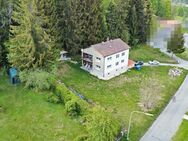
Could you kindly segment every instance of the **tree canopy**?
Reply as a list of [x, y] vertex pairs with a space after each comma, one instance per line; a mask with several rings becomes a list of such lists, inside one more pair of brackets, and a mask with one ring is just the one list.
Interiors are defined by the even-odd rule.
[[[104, 6], [103, 0], [33, 0], [29, 1], [23, 0], [24, 1], [7, 0], [9, 1], [2, 0], [0, 4], [1, 8], [0, 13], [0, 25], [1, 39], [0, 44], [1, 48], [1, 52], [5, 52], [9, 51], [8, 56], [8, 60], [11, 65], [21, 69], [38, 68], [46, 66], [57, 58], [60, 50], [67, 50], [71, 55], [75, 55], [79, 54], [81, 49], [89, 47], [90, 45], [99, 43], [109, 38], [111, 39], [120, 38], [134, 47], [135, 45], [145, 43], [150, 35], [150, 31], [151, 21], [153, 14], [163, 17], [170, 17], [171, 12], [170, 1], [168, 0], [111, 0], [108, 6]], [[2, 58], [7, 58], [6, 55]], [[6, 47], [4, 44], [6, 41]], [[10, 3], [14, 2], [14, 4]]]

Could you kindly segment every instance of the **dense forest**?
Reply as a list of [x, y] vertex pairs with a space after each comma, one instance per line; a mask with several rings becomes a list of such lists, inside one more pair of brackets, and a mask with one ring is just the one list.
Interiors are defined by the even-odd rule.
[[169, 19], [171, 18], [171, 0], [126, 0], [110, 1], [106, 7], [103, 0], [52, 0], [1, 0], [0, 5], [0, 61], [2, 65], [9, 64], [21, 70], [48, 67], [50, 63], [57, 59], [60, 51], [64, 49], [72, 55], [80, 54], [80, 49], [85, 48], [93, 44], [101, 42], [105, 40], [109, 37], [111, 39], [120, 38], [131, 45], [134, 46], [138, 44], [145, 43], [150, 35], [150, 28], [153, 15]]

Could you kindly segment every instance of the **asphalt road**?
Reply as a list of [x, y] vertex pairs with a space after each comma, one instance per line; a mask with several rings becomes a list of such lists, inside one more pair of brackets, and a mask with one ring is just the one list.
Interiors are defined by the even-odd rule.
[[164, 110], [153, 124], [146, 133], [141, 139], [140, 141], [171, 141], [172, 138], [178, 129], [178, 128], [182, 121], [182, 119], [185, 113], [187, 112], [188, 108], [188, 75], [185, 80], [175, 95], [175, 100], [172, 99], [165, 109]]

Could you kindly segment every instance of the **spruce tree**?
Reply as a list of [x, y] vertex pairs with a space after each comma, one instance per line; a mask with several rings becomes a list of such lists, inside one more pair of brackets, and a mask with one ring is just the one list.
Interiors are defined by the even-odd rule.
[[56, 26], [56, 30], [57, 28], [59, 33], [57, 39], [56, 37], [56, 42], [59, 47], [63, 47], [64, 49], [68, 51], [72, 54], [76, 54], [79, 53], [81, 48], [85, 48], [91, 45], [102, 41], [104, 38], [105, 29], [104, 24], [104, 14], [102, 4], [102, 0], [71, 0], [57, 0], [56, 11], [58, 18], [57, 17], [58, 20]]
[[151, 31], [149, 30], [153, 27], [151, 27], [152, 21], [153, 12], [152, 11], [151, 1], [149, 0], [145, 0], [145, 4], [144, 2], [145, 6], [145, 10], [146, 8], [145, 13], [145, 21], [146, 27], [145, 25], [146, 35], [146, 39], [149, 39], [147, 38], [151, 39], [150, 38]]
[[130, 12], [129, 10], [128, 19], [129, 31], [130, 35], [130, 39], [129, 43], [134, 46], [137, 44], [138, 44], [139, 39], [138, 36], [138, 21], [137, 17], [136, 8], [134, 4], [131, 8]]
[[118, 25], [117, 20], [117, 15], [118, 17], [117, 10], [117, 5], [113, 2], [115, 1], [111, 1], [107, 10], [106, 15], [106, 21], [108, 33], [109, 38], [113, 39], [118, 37], [119, 35], [119, 34], [117, 27], [117, 23]]
[[35, 0], [27, 1], [29, 0], [19, 0], [17, 5], [15, 7], [13, 13], [13, 18], [14, 22], [18, 24], [16, 25], [11, 26], [11, 34], [13, 35], [10, 39], [9, 44], [8, 42], [9, 49], [9, 53], [8, 58], [12, 66], [16, 67], [21, 70], [26, 69], [36, 68], [43, 67], [47, 64], [47, 62], [51, 60], [51, 53], [50, 40], [48, 36], [41, 27], [41, 21], [40, 17], [38, 17], [39, 13], [38, 13], [36, 4], [37, 4]]
[[10, 19], [11, 7], [11, 3], [7, 0], [1, 0], [0, 3], [0, 65], [6, 65], [8, 63], [7, 60], [7, 48], [5, 47], [5, 43], [8, 39], [9, 35], [9, 29]]
[[147, 38], [150, 33], [149, 28], [150, 30], [150, 25], [152, 17], [151, 5], [149, 0], [131, 0], [129, 4], [130, 5], [129, 9], [128, 18], [127, 22], [129, 26], [130, 38], [130, 44], [134, 45], [138, 43], [145, 43], [147, 40]]
[[138, 29], [138, 33], [139, 43], [145, 43], [147, 40], [147, 28], [148, 28], [146, 24], [146, 20], [147, 20], [145, 16], [145, 14], [146, 14], [144, 10], [145, 10], [145, 6], [144, 8], [145, 5], [144, 0], [135, 0], [135, 4], [137, 15]]
[[172, 11], [171, 0], [166, 0], [164, 1], [165, 7], [165, 17], [166, 19], [170, 19], [172, 14]]
[[122, 1], [115, 3], [112, 1], [111, 1], [107, 10], [106, 17], [107, 28], [108, 32], [108, 36], [113, 39], [116, 38], [120, 38], [126, 42], [130, 41], [129, 40], [129, 33], [127, 24], [126, 19], [127, 21], [127, 16], [128, 12], [127, 9], [127, 1], [122, 0]]

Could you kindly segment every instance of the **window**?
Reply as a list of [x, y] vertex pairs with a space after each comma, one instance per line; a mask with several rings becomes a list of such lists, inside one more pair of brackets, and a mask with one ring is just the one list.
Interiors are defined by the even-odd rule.
[[102, 66], [96, 65], [96, 67], [100, 69], [101, 67]]
[[119, 62], [116, 62], [116, 66], [120, 65], [119, 64]]
[[111, 68], [112, 65], [108, 65], [107, 68]]
[[107, 60], [111, 60], [112, 58], [113, 57], [108, 57]]
[[121, 63], [124, 63], [124, 60], [121, 60]]
[[96, 59], [100, 61], [101, 59], [102, 58], [96, 57]]
[[123, 57], [125, 54], [125, 52], [123, 52], [122, 55]]
[[118, 55], [117, 53], [116, 58], [119, 58], [119, 54]]
[[97, 65], [96, 64], [96, 69], [99, 70], [100, 70], [101, 66]]

